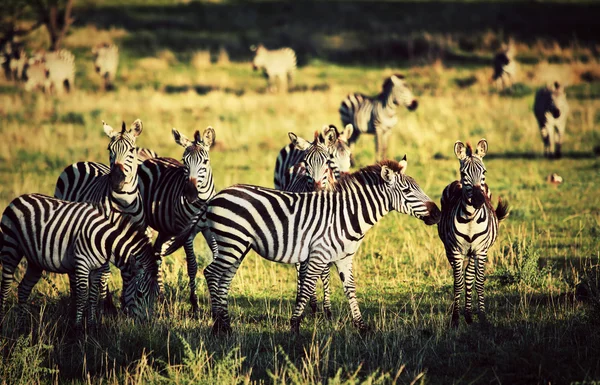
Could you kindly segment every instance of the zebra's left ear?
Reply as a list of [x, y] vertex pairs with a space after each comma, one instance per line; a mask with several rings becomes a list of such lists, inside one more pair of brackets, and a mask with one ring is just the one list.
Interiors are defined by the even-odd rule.
[[486, 154], [488, 150], [488, 144], [486, 140], [485, 139], [481, 139], [478, 143], [476, 149], [476, 154], [481, 158], [483, 158]]
[[180, 133], [177, 129], [173, 128], [172, 133], [176, 143], [185, 148], [192, 145], [193, 144], [187, 137]]
[[116, 134], [114, 129], [103, 121], [102, 120], [103, 128], [103, 129], [106, 135], [110, 138], [114, 137]]
[[336, 128], [326, 125], [327, 126], [323, 126], [322, 133], [324, 140], [324, 142], [325, 146], [329, 147], [333, 146], [336, 142], [338, 137]]
[[400, 167], [400, 172], [401, 174], [405, 174], [406, 173], [407, 163], [407, 158], [406, 154], [405, 154], [402, 159], [399, 163]]
[[201, 139], [200, 136], [199, 131], [196, 131], [195, 135], [195, 139], [196, 143], [203, 143], [206, 147], [210, 148], [214, 142], [216, 137], [215, 132], [211, 125], [209, 126], [203, 131]]
[[294, 146], [300, 150], [306, 150], [311, 144], [311, 143], [293, 133], [294, 132], [289, 132], [288, 135], [291, 142]]
[[342, 134], [340, 134], [339, 139], [347, 143], [352, 136], [352, 135], [354, 128], [352, 124], [347, 124], [344, 129], [344, 130]]
[[130, 127], [130, 131], [132, 131], [134, 136], [136, 137], [140, 135], [143, 129], [143, 124], [141, 120], [141, 119], [138, 118], [132, 123]]
[[381, 168], [381, 176], [384, 181], [389, 184], [393, 183], [396, 175], [398, 174], [393, 170], [387, 166], [383, 165]]
[[460, 140], [455, 142], [454, 148], [454, 152], [456, 156], [459, 160], [462, 160], [466, 158], [467, 154], [467, 150], [465, 145]]

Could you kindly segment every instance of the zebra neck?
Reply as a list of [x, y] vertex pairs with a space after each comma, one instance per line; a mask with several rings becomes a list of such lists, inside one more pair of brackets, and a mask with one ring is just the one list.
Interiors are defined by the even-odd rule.
[[372, 185], [356, 181], [356, 182], [346, 187], [341, 195], [341, 203], [343, 208], [341, 211], [342, 220], [348, 224], [347, 228], [357, 235], [365, 236], [363, 235], [389, 212], [390, 205], [388, 195], [383, 186]]
[[477, 213], [484, 209], [483, 205], [480, 209], [477, 209], [473, 206], [465, 201], [466, 200], [461, 200], [460, 203], [459, 209], [457, 213], [457, 215], [466, 221], [469, 221], [476, 217]]
[[380, 101], [382, 104], [384, 108], [383, 109], [386, 114], [387, 115], [391, 117], [395, 115], [396, 113], [396, 109], [398, 105], [394, 98], [393, 92], [391, 90], [388, 92], [383, 92], [380, 97]]

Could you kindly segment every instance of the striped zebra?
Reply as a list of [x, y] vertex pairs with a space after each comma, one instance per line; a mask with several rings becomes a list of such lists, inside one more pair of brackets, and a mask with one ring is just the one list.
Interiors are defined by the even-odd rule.
[[[405, 174], [406, 158], [399, 162], [389, 160], [360, 170], [340, 178], [333, 191], [306, 193], [293, 193], [246, 185], [236, 185], [222, 190], [209, 202], [205, 225], [207, 229], [204, 235], [213, 249], [213, 260], [204, 271], [210, 295], [215, 332], [230, 331], [227, 296], [231, 282], [240, 264], [251, 248], [267, 260], [290, 264], [303, 263], [301, 290], [291, 320], [292, 331], [298, 333], [300, 320], [307, 302], [314, 293], [316, 281], [329, 263], [335, 263], [349, 302], [354, 323], [361, 331], [365, 327], [356, 298], [352, 266], [353, 256], [357, 251], [367, 231], [386, 214], [393, 210], [419, 218], [429, 225], [438, 223], [440, 211], [437, 206], [421, 189], [413, 179]], [[179, 242], [185, 237], [185, 233], [179, 237]]]
[[102, 77], [104, 89], [108, 91], [114, 88], [114, 82], [116, 75], [119, 59], [119, 54], [118, 47], [114, 44], [102, 43], [92, 48], [92, 52], [94, 56], [94, 66], [97, 73]]
[[[488, 250], [493, 244], [497, 237], [499, 222], [508, 216], [508, 205], [500, 199], [496, 209], [492, 207], [491, 196], [485, 180], [486, 169], [482, 160], [488, 150], [488, 142], [483, 138], [478, 143], [474, 154], [470, 144], [465, 145], [459, 141], [455, 142], [454, 150], [455, 154], [460, 161], [460, 170], [461, 180], [452, 182], [444, 189], [441, 201], [441, 219], [438, 224], [438, 234], [444, 245], [447, 257], [453, 270], [454, 282], [454, 298], [452, 310], [452, 326], [457, 328], [459, 321], [460, 297], [466, 285], [465, 318], [467, 323], [472, 323], [472, 288], [474, 282], [478, 298], [480, 321], [485, 322], [485, 309], [484, 296], [485, 264]], [[465, 257], [468, 259], [463, 277], [463, 270]]]
[[154, 150], [146, 148], [143, 148], [137, 147], [137, 158], [138, 166], [142, 166], [140, 165], [146, 160], [159, 157], [158, 156], [158, 155]]
[[253, 61], [253, 70], [262, 70], [266, 77], [268, 82], [268, 91], [275, 91], [274, 81], [284, 85], [285, 89], [289, 91], [297, 65], [296, 56], [294, 50], [288, 47], [273, 50], [269, 50], [259, 43], [258, 47], [251, 46], [251, 50], [255, 51], [255, 55]]
[[[155, 242], [155, 250], [163, 257], [171, 253], [165, 253], [165, 248], [170, 244], [169, 240], [188, 227], [194, 217], [205, 210], [207, 201], [214, 196], [215, 192], [212, 170], [209, 161], [209, 149], [215, 139], [215, 130], [209, 126], [201, 135], [199, 131], [195, 132], [193, 142], [173, 128], [172, 132], [176, 143], [184, 147], [183, 164], [172, 158], [154, 158], [145, 161], [139, 169], [139, 182], [147, 224], [159, 233]], [[195, 233], [186, 238], [184, 247], [186, 256], [190, 290], [190, 300], [194, 314], [197, 315], [199, 311], [196, 289], [196, 277], [198, 268], [193, 246]], [[162, 285], [160, 278], [158, 283]]]
[[566, 125], [566, 121], [569, 113], [569, 106], [564, 88], [559, 82], [555, 82], [550, 85], [539, 89], [536, 94], [533, 109], [540, 131], [544, 145], [544, 155], [549, 158], [561, 158], [561, 147]]
[[[37, 51], [29, 60], [29, 67], [27, 71], [27, 75], [28, 79], [25, 85], [25, 90], [30, 91], [39, 88], [43, 88], [46, 92], [60, 94], [64, 92], [70, 92], [74, 86], [75, 66], [75, 58], [73, 54], [65, 49], [60, 50], [47, 53], [42, 51]], [[35, 66], [38, 68], [32, 74], [30, 69]], [[45, 69], [45, 76], [43, 76], [44, 72], [41, 68]]]
[[[137, 118], [128, 129], [123, 121], [121, 131], [115, 130], [103, 121], [103, 129], [106, 135], [111, 139], [108, 146], [110, 166], [95, 162], [78, 162], [66, 167], [57, 180], [54, 196], [59, 199], [78, 202], [93, 202], [102, 205], [113, 221], [122, 216], [129, 216], [136, 225], [146, 228], [141, 195], [138, 188], [138, 169], [136, 139], [143, 131], [143, 122]], [[107, 268], [101, 278], [101, 296], [105, 298], [107, 287], [107, 281], [109, 272]], [[124, 290], [130, 277], [123, 276]]]
[[76, 294], [76, 305], [75, 326], [81, 328], [86, 304], [88, 308], [89, 325], [95, 325], [95, 310], [98, 282], [94, 278], [90, 284], [90, 274], [105, 269], [109, 261], [133, 277], [133, 283], [125, 294], [125, 309], [135, 316], [144, 316], [150, 310], [156, 290], [156, 279], [157, 265], [152, 245], [143, 227], [139, 227], [127, 217], [123, 216], [116, 221], [108, 219], [102, 205], [82, 202], [70, 202], [39, 194], [26, 194], [14, 199], [4, 211], [0, 224], [0, 260], [2, 264], [2, 281], [0, 289], [0, 323], [4, 318], [4, 309], [8, 292], [14, 278], [14, 274], [24, 255], [27, 260], [27, 269], [18, 289], [18, 303], [21, 309], [20, 316], [32, 290], [44, 271], [67, 274], [75, 278], [71, 282], [71, 291]]
[[373, 97], [369, 97], [358, 93], [350, 94], [343, 100], [339, 109], [343, 125], [352, 124], [354, 128], [352, 135], [349, 139], [349, 144], [352, 149], [360, 134], [374, 134], [377, 159], [382, 161], [387, 155], [387, 147], [390, 139], [391, 129], [398, 123], [397, 106], [402, 104], [410, 111], [414, 111], [418, 106], [418, 102], [414, 97], [412, 92], [407, 85], [403, 75], [397, 74], [386, 79], [383, 84], [381, 93]]
[[515, 57], [516, 50], [515, 49], [514, 43], [511, 39], [508, 44], [504, 44], [499, 52], [493, 57], [493, 69], [494, 71], [491, 80], [497, 84], [501, 82], [503, 90], [508, 86], [508, 87], [512, 88], [516, 75], [517, 69]]

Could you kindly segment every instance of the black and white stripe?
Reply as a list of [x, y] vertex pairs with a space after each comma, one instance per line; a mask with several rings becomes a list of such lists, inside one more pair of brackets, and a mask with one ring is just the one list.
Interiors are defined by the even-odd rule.
[[367, 231], [388, 212], [394, 210], [422, 219], [426, 224], [435, 224], [439, 219], [439, 209], [410, 176], [405, 176], [406, 162], [388, 161], [359, 170], [340, 179], [333, 190], [308, 193], [293, 193], [246, 185], [237, 185], [222, 190], [211, 200], [208, 207], [205, 236], [209, 244], [216, 246], [212, 262], [204, 271], [210, 295], [215, 331], [230, 330], [227, 300], [227, 293], [237, 269], [248, 251], [252, 249], [268, 260], [290, 264], [303, 263], [301, 290], [291, 321], [293, 331], [298, 331], [300, 318], [308, 300], [314, 294], [316, 280], [330, 262], [335, 263], [349, 301], [354, 323], [360, 328], [365, 328], [356, 299], [354, 280], [352, 273], [352, 261]]
[[[215, 138], [215, 133], [212, 127], [208, 127], [201, 136], [199, 131], [195, 132], [193, 142], [173, 128], [173, 135], [177, 143], [185, 148], [183, 156], [183, 163], [171, 158], [154, 158], [145, 161], [139, 169], [139, 180], [146, 220], [148, 225], [159, 233], [155, 243], [155, 249], [162, 256], [166, 255], [163, 246], [172, 238], [188, 227], [193, 218], [201, 212], [205, 212], [207, 201], [215, 195], [215, 189], [209, 155], [209, 149]], [[194, 313], [198, 313], [198, 301], [195, 282], [198, 268], [193, 246], [195, 233], [187, 238], [184, 246], [186, 257], [190, 289], [190, 299]], [[159, 284], [162, 284], [159, 276]]]
[[252, 47], [250, 48], [256, 52], [253, 61], [253, 70], [261, 69], [267, 78], [269, 90], [272, 91], [277, 87], [273, 83], [278, 82], [283, 85], [285, 90], [289, 90], [297, 66], [296, 55], [293, 49], [286, 47], [274, 50], [269, 50], [261, 44], [256, 48]]
[[0, 319], [3, 319], [6, 297], [18, 266], [24, 255], [27, 260], [27, 270], [18, 288], [18, 301], [21, 306], [25, 304], [32, 290], [44, 271], [73, 275], [71, 291], [76, 294], [76, 312], [75, 325], [81, 327], [85, 305], [89, 307], [89, 322], [93, 324], [97, 294], [92, 289], [100, 283], [92, 281], [90, 289], [90, 273], [106, 269], [109, 261], [135, 278], [125, 297], [125, 306], [132, 314], [140, 316], [146, 313], [156, 291], [155, 279], [157, 267], [153, 249], [143, 227], [139, 227], [124, 215], [115, 221], [108, 219], [103, 206], [89, 203], [69, 202], [39, 194], [27, 194], [14, 199], [4, 211], [0, 226], [1, 246], [0, 259], [2, 263], [2, 282], [0, 292]]
[[[469, 143], [466, 147], [460, 140], [455, 143], [454, 151], [460, 162], [460, 168], [461, 180], [453, 182], [444, 189], [441, 201], [442, 211], [441, 219], [438, 225], [438, 234], [444, 244], [447, 257], [453, 269], [454, 283], [454, 296], [452, 316], [452, 325], [456, 327], [459, 321], [460, 297], [466, 285], [465, 318], [467, 323], [472, 323], [472, 288], [474, 283], [478, 295], [479, 315], [481, 321], [485, 321], [484, 285], [485, 277], [485, 265], [488, 250], [493, 244], [497, 238], [499, 221], [507, 217], [508, 213], [508, 205], [500, 200], [498, 206], [494, 211], [491, 201], [491, 195], [485, 181], [486, 169], [482, 161], [488, 149], [487, 140], [481, 139], [474, 154]], [[466, 259], [466, 270], [463, 277], [463, 269]]]
[[114, 44], [102, 43], [92, 48], [92, 52], [94, 56], [94, 67], [96, 72], [102, 77], [104, 89], [109, 90], [113, 88], [119, 61], [119, 52], [118, 47]]
[[536, 94], [533, 109], [540, 131], [544, 145], [544, 155], [549, 158], [561, 158], [561, 148], [566, 126], [566, 122], [569, 112], [569, 106], [564, 88], [559, 82], [555, 82], [550, 85], [539, 89]]
[[349, 139], [349, 143], [352, 147], [361, 134], [374, 134], [377, 160], [384, 160], [387, 155], [387, 148], [390, 137], [391, 129], [398, 123], [397, 110], [398, 105], [404, 105], [408, 110], [413, 111], [418, 107], [418, 103], [407, 85], [403, 75], [396, 74], [386, 79], [383, 84], [381, 93], [373, 97], [369, 97], [358, 93], [350, 94], [342, 101], [339, 111], [343, 125], [352, 124], [354, 128], [353, 134]]

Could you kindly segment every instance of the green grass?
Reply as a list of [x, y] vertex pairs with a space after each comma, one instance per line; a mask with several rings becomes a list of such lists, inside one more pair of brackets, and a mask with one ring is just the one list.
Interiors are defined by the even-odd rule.
[[[307, 313], [298, 338], [290, 334], [289, 324], [295, 297], [294, 267], [271, 263], [250, 252], [234, 278], [229, 299], [234, 333], [226, 337], [212, 337], [208, 294], [203, 276], [197, 277], [202, 310], [199, 320], [191, 318], [184, 255], [181, 250], [164, 260], [167, 302], [159, 306], [157, 318], [139, 326], [122, 315], [106, 315], [98, 331], [80, 339], [72, 334], [67, 276], [50, 274], [36, 286], [28, 304], [30, 315], [22, 333], [16, 329], [16, 284], [10, 291], [8, 316], [0, 342], [0, 378], [8, 383], [122, 384], [309, 383], [348, 384], [450, 384], [454, 383], [553, 384], [600, 380], [600, 306], [596, 305], [600, 256], [600, 195], [598, 191], [600, 160], [593, 152], [600, 146], [597, 62], [582, 70], [576, 62], [543, 66], [531, 59], [520, 63], [520, 77], [513, 93], [500, 92], [487, 83], [492, 69], [481, 66], [491, 55], [482, 37], [494, 11], [519, 5], [526, 11], [545, 9], [541, 4], [497, 2], [490, 4], [460, 2], [454, 9], [445, 3], [383, 3], [374, 11], [363, 2], [289, 7], [303, 17], [290, 23], [287, 37], [310, 36], [313, 43], [329, 33], [323, 19], [344, 9], [348, 16], [335, 21], [344, 45], [358, 30], [408, 28], [391, 10], [415, 9], [416, 41], [426, 36], [428, 22], [432, 36], [448, 30], [453, 14], [483, 14], [452, 36], [458, 54], [429, 66], [419, 58], [394, 62], [393, 38], [379, 48], [380, 58], [360, 60], [367, 52], [362, 40], [354, 53], [334, 48], [332, 37], [325, 49], [311, 43], [304, 46], [305, 62], [296, 75], [294, 93], [267, 94], [265, 78], [251, 69], [247, 46], [275, 29], [261, 12], [283, 18], [285, 5], [253, 3], [246, 12], [260, 18], [255, 30], [239, 35], [249, 21], [238, 18], [243, 9], [231, 3], [122, 7], [109, 0], [88, 11], [79, 13], [70, 41], [78, 55], [75, 93], [59, 98], [24, 93], [18, 86], [0, 79], [0, 207], [5, 207], [15, 196], [36, 191], [51, 195], [62, 168], [81, 159], [108, 163], [102, 119], [114, 127], [141, 118], [145, 126], [137, 144], [156, 150], [162, 156], [181, 158], [182, 150], [171, 137], [172, 126], [189, 136], [211, 124], [217, 133], [211, 157], [217, 191], [238, 182], [272, 187], [274, 162], [290, 131], [308, 139], [325, 124], [340, 124], [338, 107], [348, 92], [378, 93], [385, 76], [403, 72], [420, 102], [415, 113], [402, 109], [388, 149], [392, 158], [408, 157], [408, 172], [437, 203], [444, 187], [458, 177], [458, 163], [453, 153], [453, 142], [488, 139], [487, 181], [494, 195], [510, 201], [512, 211], [488, 257], [486, 289], [489, 325], [461, 325], [456, 331], [449, 328], [453, 277], [435, 228], [395, 212], [387, 216], [368, 233], [354, 261], [360, 310], [373, 331], [361, 336], [353, 327], [339, 279], [332, 275], [333, 321]], [[546, 81], [542, 68], [572, 77], [567, 92], [571, 109], [561, 161], [543, 159], [542, 144], [532, 109], [534, 91]], [[80, 43], [100, 32], [87, 28], [86, 23], [124, 28], [121, 64], [114, 92], [101, 92], [101, 82], [92, 69], [90, 50]], [[222, 38], [234, 63], [197, 69], [189, 64], [194, 51], [218, 46]], [[373, 136], [362, 136], [354, 149], [359, 168], [374, 162]], [[350, 24], [363, 12], [387, 13], [383, 26]], [[211, 258], [202, 236], [195, 240], [197, 259], [203, 269]], [[181, 15], [182, 23], [176, 28], [147, 28], [147, 24], [175, 20]], [[584, 6], [553, 4], [566, 15], [580, 15]], [[532, 41], [554, 37], [538, 25], [531, 34]], [[182, 28], [201, 9], [206, 23]], [[546, 175], [556, 172], [565, 179], [558, 187], [547, 183]], [[120, 277], [113, 273], [109, 286], [116, 297], [120, 293]], [[573, 57], [579, 48], [568, 43], [563, 55]], [[175, 61], [165, 59], [163, 48], [175, 53]], [[285, 42], [285, 35], [275, 34], [271, 43]], [[538, 57], [535, 45], [523, 57]], [[144, 58], [157, 53], [162, 58], [149, 61]], [[589, 300], [580, 292], [584, 280]], [[524, 15], [514, 12], [519, 27]], [[306, 31], [318, 27], [312, 36]]]

